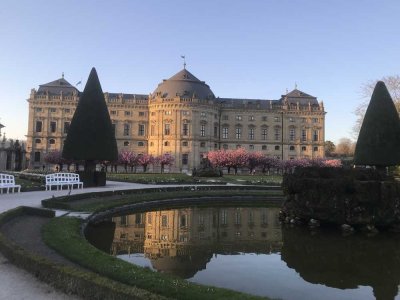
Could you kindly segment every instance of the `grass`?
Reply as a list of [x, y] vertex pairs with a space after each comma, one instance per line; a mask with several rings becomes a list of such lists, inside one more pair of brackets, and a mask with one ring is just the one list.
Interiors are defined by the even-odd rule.
[[282, 176], [278, 175], [225, 175], [222, 177], [194, 177], [179, 173], [158, 174], [148, 173], [107, 173], [107, 180], [131, 182], [147, 184], [211, 184], [209, 183], [223, 184], [230, 183], [235, 184], [258, 185], [280, 185], [282, 181]]
[[26, 191], [32, 191], [45, 190], [45, 186], [44, 184], [40, 182], [27, 179], [22, 179], [18, 177], [15, 177], [15, 181], [17, 185], [21, 185], [21, 191], [25, 192]]
[[97, 249], [88, 243], [80, 233], [81, 220], [74, 218], [70, 218], [63, 217], [53, 219], [43, 227], [43, 238], [47, 244], [72, 261], [99, 274], [122, 283], [137, 287], [168, 297], [179, 299], [266, 299], [225, 289], [191, 283], [180, 278], [164, 274], [157, 273], [134, 265], [106, 254]]

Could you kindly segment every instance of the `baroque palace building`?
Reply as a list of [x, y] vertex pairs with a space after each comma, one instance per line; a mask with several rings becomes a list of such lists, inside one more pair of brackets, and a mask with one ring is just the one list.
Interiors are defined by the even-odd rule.
[[[324, 157], [325, 110], [322, 101], [318, 102], [317, 98], [296, 89], [281, 96], [278, 100], [221, 98], [216, 96], [205, 82], [198, 79], [185, 68], [168, 79], [162, 81], [154, 91], [148, 95], [140, 94], [104, 93], [114, 128], [119, 151], [124, 149], [139, 153], [158, 155], [169, 153], [175, 157], [174, 171], [186, 171], [198, 166], [203, 155], [212, 150], [223, 149], [235, 149], [242, 147], [250, 151], [260, 151], [268, 155], [283, 159]], [[39, 86], [38, 90], [32, 88], [29, 100], [29, 119], [27, 139], [27, 153], [31, 168], [40, 168], [44, 163], [45, 154], [54, 150], [61, 150], [81, 92], [65, 80], [63, 75], [62, 78]]]

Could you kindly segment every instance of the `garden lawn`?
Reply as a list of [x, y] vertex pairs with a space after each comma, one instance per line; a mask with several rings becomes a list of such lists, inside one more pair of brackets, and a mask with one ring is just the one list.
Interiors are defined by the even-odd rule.
[[267, 185], [274, 186], [281, 185], [282, 179], [282, 175], [225, 175], [222, 177], [193, 177], [185, 174], [179, 173], [156, 174], [150, 173], [107, 173], [107, 180], [139, 183], [148, 184], [213, 184], [211, 183], [220, 184], [225, 184], [229, 183], [234, 184], [257, 185]]

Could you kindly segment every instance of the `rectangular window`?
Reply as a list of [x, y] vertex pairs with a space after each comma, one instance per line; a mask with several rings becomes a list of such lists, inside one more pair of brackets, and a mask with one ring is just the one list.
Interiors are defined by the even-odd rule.
[[318, 141], [319, 139], [319, 131], [318, 130], [314, 130], [313, 135], [313, 141]]
[[252, 115], [250, 116], [249, 116], [248, 120], [250, 121], [254, 121], [255, 119], [253, 115]]
[[156, 112], [151, 112], [151, 116], [156, 116]]
[[241, 215], [240, 211], [237, 211], [235, 214], [235, 225], [240, 225], [241, 223]]
[[280, 139], [280, 128], [275, 128], [274, 133], [275, 141], [281, 140]]
[[139, 117], [144, 117], [145, 116], [145, 112], [141, 111], [139, 113]]
[[268, 130], [264, 128], [263, 130], [262, 128], [262, 140], [267, 140], [267, 136]]
[[205, 125], [201, 125], [200, 134], [203, 138], [205, 135]]
[[236, 115], [236, 119], [237, 121], [241, 121], [242, 120], [242, 116], [240, 115]]
[[117, 111], [113, 110], [111, 110], [110, 113], [112, 115], [117, 115]]
[[229, 120], [229, 116], [227, 115], [223, 115], [223, 120]]
[[34, 109], [36, 110], [34, 111], [38, 112], [42, 112], [42, 108], [38, 107]]
[[139, 124], [138, 133], [139, 136], [144, 136], [145, 134], [145, 125], [143, 124]]
[[41, 154], [40, 152], [35, 152], [34, 155], [34, 161], [36, 162], [40, 162]]
[[67, 108], [63, 110], [65, 111], [64, 112], [68, 114], [72, 111], [68, 108]]
[[241, 128], [240, 127], [236, 127], [236, 139], [241, 139]]
[[228, 139], [228, 127], [223, 127], [222, 132], [223, 133], [222, 138], [224, 139]]
[[307, 139], [307, 131], [304, 129], [302, 129], [302, 138], [301, 136], [302, 141], [306, 141]]
[[289, 131], [289, 139], [290, 141], [294, 141], [295, 139], [295, 128], [290, 128]]
[[217, 138], [218, 138], [218, 127], [216, 126], [214, 126], [214, 137]]
[[172, 111], [168, 110], [169, 111], [165, 111], [165, 115], [172, 115]]
[[131, 112], [129, 111], [125, 111], [124, 115], [125, 113], [125, 116], [130, 116], [131, 114]]
[[56, 113], [57, 109], [55, 108], [50, 108], [50, 112], [52, 113]]
[[201, 117], [206, 117], [206, 112], [201, 112]]
[[64, 122], [64, 133], [67, 134], [69, 130], [70, 124], [70, 122]]
[[56, 131], [56, 129], [57, 125], [56, 127], [57, 123], [55, 121], [51, 121], [50, 124], [50, 131], [51, 133], [55, 133]]
[[35, 125], [36, 132], [42, 132], [42, 121], [36, 121], [36, 127]]
[[289, 122], [295, 122], [295, 118], [291, 117], [289, 118]]
[[124, 124], [123, 135], [125, 136], [129, 136], [130, 130], [130, 125], [128, 124]]
[[161, 222], [161, 226], [163, 227], [167, 227], [168, 223], [168, 216], [166, 215], [162, 215]]
[[164, 134], [166, 135], [170, 135], [170, 124], [165, 124], [164, 129]]
[[255, 146], [254, 148], [254, 145], [250, 144], [249, 147], [250, 150], [254, 150]]
[[188, 123], [184, 123], [183, 122], [182, 133], [184, 136], [188, 136], [189, 134], [189, 125]]
[[312, 121], [314, 123], [319, 123], [319, 119], [317, 118], [313, 118]]
[[182, 111], [182, 115], [186, 115], [185, 116], [189, 115], [189, 111]]
[[249, 140], [254, 140], [254, 135], [255, 129], [253, 128], [249, 128]]
[[277, 122], [281, 121], [280, 120], [280, 117], [274, 117], [274, 121]]
[[262, 121], [267, 121], [267, 116], [263, 116], [262, 119]]
[[182, 144], [183, 147], [187, 147], [188, 146], [188, 142], [187, 141], [183, 141]]
[[155, 125], [151, 125], [151, 134], [150, 132], [151, 136], [153, 136], [155, 135]]
[[221, 212], [221, 224], [223, 225], [227, 225], [227, 223], [228, 219], [227, 221], [228, 214], [226, 209], [222, 209]]

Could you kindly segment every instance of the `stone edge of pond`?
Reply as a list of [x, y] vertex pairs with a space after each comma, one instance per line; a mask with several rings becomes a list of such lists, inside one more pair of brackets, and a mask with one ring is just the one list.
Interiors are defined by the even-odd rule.
[[[0, 230], [0, 251], [10, 262], [32, 274], [41, 281], [49, 284], [59, 290], [67, 294], [73, 294], [86, 299], [165, 299], [168, 298], [141, 289], [123, 284], [89, 271], [82, 271], [75, 268], [53, 262], [45, 257], [35, 254], [20, 246], [11, 240]], [[34, 215], [47, 218], [51, 218], [55, 216], [55, 212], [51, 210], [21, 206], [0, 214], [0, 227], [17, 217], [22, 217], [25, 215]]]

